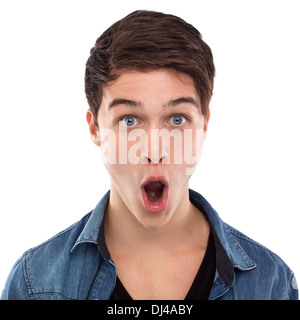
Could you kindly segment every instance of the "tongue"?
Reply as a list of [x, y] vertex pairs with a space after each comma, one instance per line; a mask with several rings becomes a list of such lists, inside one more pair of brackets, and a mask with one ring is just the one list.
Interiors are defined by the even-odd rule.
[[163, 183], [159, 181], [155, 181], [150, 183], [145, 186], [145, 190], [147, 194], [148, 199], [153, 202], [157, 201], [161, 196], [163, 191], [164, 185]]
[[162, 192], [160, 191], [149, 191], [151, 192], [146, 192], [147, 194], [148, 199], [152, 202], [154, 202], [158, 200], [161, 196]]

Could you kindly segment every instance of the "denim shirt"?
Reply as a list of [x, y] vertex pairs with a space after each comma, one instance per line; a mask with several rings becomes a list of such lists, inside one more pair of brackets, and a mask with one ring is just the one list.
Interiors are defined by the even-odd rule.
[[[25, 252], [14, 265], [9, 275], [0, 300], [108, 300], [114, 288], [116, 279], [116, 267], [108, 251], [104, 255], [98, 246], [98, 237], [100, 228], [103, 224], [103, 219], [109, 199], [109, 191], [97, 205], [95, 209], [86, 215], [81, 220], [42, 244]], [[213, 233], [216, 249], [216, 272], [214, 282], [209, 296], [209, 300], [217, 299], [222, 300], [298, 300], [297, 284], [293, 273], [285, 263], [275, 254], [222, 221], [216, 212], [206, 200], [199, 194], [190, 190], [190, 201], [206, 215]], [[100, 245], [104, 239], [100, 239]]]

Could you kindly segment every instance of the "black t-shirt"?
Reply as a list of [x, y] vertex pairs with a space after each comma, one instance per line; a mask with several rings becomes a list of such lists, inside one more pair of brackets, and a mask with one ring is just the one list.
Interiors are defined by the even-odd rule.
[[[216, 266], [216, 251], [213, 237], [211, 231], [209, 238], [207, 248], [202, 262], [197, 273], [193, 282], [184, 300], [207, 300], [213, 283], [215, 274]], [[126, 290], [118, 277], [117, 278], [115, 287], [111, 295], [110, 300], [132, 300], [132, 298]], [[180, 279], [177, 280], [180, 281]]]

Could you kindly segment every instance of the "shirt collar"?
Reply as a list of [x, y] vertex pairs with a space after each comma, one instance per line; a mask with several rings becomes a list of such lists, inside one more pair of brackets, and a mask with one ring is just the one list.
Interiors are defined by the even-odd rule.
[[[98, 245], [98, 238], [100, 227], [103, 228], [103, 221], [104, 215], [108, 204], [110, 192], [109, 190], [98, 203], [94, 210], [91, 212], [87, 222], [71, 250], [72, 253], [78, 245], [82, 243], [93, 243], [97, 245]], [[100, 251], [102, 255], [105, 253], [100, 250]], [[106, 244], [105, 246], [105, 247], [107, 251]]]
[[237, 268], [242, 271], [247, 271], [256, 267], [256, 265], [249, 257], [240, 245], [235, 239], [229, 229], [228, 225], [222, 221], [217, 213], [203, 196], [193, 190], [189, 190], [190, 201], [206, 215], [210, 223], [214, 238], [217, 256], [217, 271], [227, 286], [231, 286], [234, 280], [234, 268]]
[[[233, 268], [237, 268], [243, 271], [251, 270], [256, 267], [256, 264], [252, 261], [233, 236], [228, 227], [220, 218], [217, 213], [203, 196], [193, 190], [189, 190], [190, 201], [207, 216], [210, 223], [215, 242], [217, 257], [216, 263], [217, 265], [217, 270], [224, 283], [228, 286], [232, 285], [234, 278]], [[103, 220], [109, 199], [110, 192], [108, 191], [100, 201], [92, 212], [85, 226], [80, 234], [71, 250], [72, 253], [79, 244], [87, 242], [96, 244], [102, 256], [106, 260], [108, 260], [110, 256], [104, 238], [104, 227]]]

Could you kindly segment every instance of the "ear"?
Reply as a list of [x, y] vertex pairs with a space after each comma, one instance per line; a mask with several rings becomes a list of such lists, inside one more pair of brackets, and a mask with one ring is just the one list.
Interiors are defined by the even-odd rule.
[[89, 126], [90, 135], [93, 142], [98, 146], [100, 146], [100, 139], [98, 135], [98, 128], [95, 124], [94, 117], [90, 109], [88, 109], [86, 115], [86, 119]]
[[205, 118], [204, 129], [204, 139], [206, 138], [207, 132], [208, 123], [210, 119], [210, 109], [208, 109], [207, 114]]

